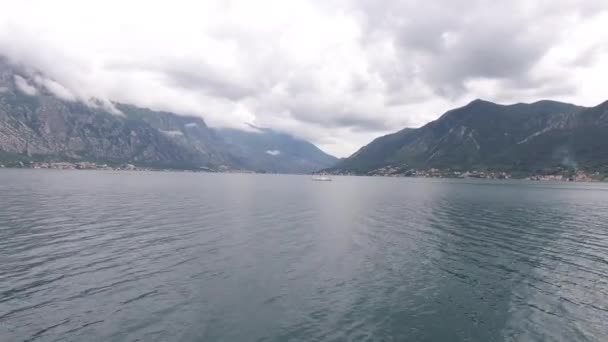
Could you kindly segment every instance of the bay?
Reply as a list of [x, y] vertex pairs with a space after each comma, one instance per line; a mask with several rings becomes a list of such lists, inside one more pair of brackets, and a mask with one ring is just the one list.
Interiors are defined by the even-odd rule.
[[599, 183], [537, 183], [533, 182], [352, 177], [334, 177], [332, 182], [313, 182], [306, 176], [142, 172], [23, 170], [0, 170], [0, 341], [495, 341], [608, 341], [608, 185]]

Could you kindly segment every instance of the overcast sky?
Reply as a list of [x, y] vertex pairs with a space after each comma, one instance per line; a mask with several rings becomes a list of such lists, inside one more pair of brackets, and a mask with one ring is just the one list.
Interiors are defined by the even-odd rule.
[[592, 106], [608, 99], [608, 0], [447, 0], [443, 1], [423, 0], [278, 0], [274, 1], [228, 0], [189, 1], [81, 0], [0, 0], [0, 52], [13, 60], [41, 70], [78, 97], [91, 96], [202, 117], [212, 126], [244, 127], [246, 123], [282, 130], [312, 141], [328, 152], [340, 156], [347, 156], [377, 136], [407, 127], [418, 127], [454, 107], [463, 105], [476, 98], [505, 103], [554, 99]]

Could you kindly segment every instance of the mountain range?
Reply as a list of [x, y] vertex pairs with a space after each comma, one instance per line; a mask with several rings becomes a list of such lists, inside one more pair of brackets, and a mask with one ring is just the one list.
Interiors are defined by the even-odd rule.
[[250, 126], [248, 130], [220, 129], [208, 127], [202, 118], [146, 109], [131, 105], [91, 99], [76, 99], [59, 84], [37, 72], [26, 72], [19, 67], [9, 63], [6, 59], [0, 57], [0, 164], [33, 161], [88, 161], [110, 163], [132, 163], [137, 165], [164, 168], [227, 170], [246, 170], [262, 172], [297, 173], [308, 173], [332, 166], [337, 162], [336, 158], [325, 153], [311, 143], [274, 130]]
[[132, 163], [137, 165], [164, 168], [222, 170], [246, 170], [259, 172], [308, 173], [323, 170], [327, 172], [369, 175], [390, 172], [400, 174], [413, 170], [437, 169], [459, 171], [481, 170], [532, 173], [545, 170], [580, 169], [608, 171], [608, 101], [591, 108], [555, 101], [502, 105], [478, 99], [460, 108], [450, 110], [437, 119], [419, 128], [407, 128], [376, 139], [349, 157], [341, 160], [327, 154], [311, 143], [284, 133], [251, 125], [245, 130], [209, 127], [202, 118], [142, 108], [133, 105], [90, 99], [77, 99], [59, 84], [38, 72], [26, 71], [0, 57], [0, 164], [20, 163], [30, 161], [89, 161], [109, 163]]
[[436, 120], [416, 129], [406, 129], [376, 139], [327, 171], [335, 173], [375, 174], [376, 170], [390, 168], [399, 173], [413, 169], [448, 169], [460, 171], [485, 170], [531, 173], [541, 170], [570, 169], [580, 168], [594, 170], [605, 169], [608, 164], [608, 102], [589, 108], [553, 101], [541, 101], [529, 104], [521, 103], [510, 105], [501, 105], [481, 100], [476, 100], [463, 107], [448, 111]]

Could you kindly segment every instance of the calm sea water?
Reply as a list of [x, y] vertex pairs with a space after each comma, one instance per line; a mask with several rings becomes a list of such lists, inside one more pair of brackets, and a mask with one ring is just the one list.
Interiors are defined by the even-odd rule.
[[309, 177], [299, 176], [24, 170], [0, 170], [0, 341], [494, 341], [608, 341], [608, 186], [601, 184], [578, 184], [338, 177], [332, 182], [312, 182]]

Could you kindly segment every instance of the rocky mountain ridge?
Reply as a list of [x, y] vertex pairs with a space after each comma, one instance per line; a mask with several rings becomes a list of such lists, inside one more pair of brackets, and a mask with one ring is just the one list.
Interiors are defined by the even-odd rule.
[[487, 170], [531, 173], [539, 170], [563, 168], [602, 168], [608, 165], [608, 102], [589, 108], [553, 101], [541, 101], [529, 104], [521, 103], [510, 105], [501, 105], [486, 101], [476, 100], [463, 107], [448, 111], [438, 119], [418, 129], [407, 129], [378, 138], [329, 170], [335, 173], [371, 174], [376, 170], [388, 167], [401, 170], [424, 169], [447, 169], [460, 171]]
[[[110, 163], [131, 163], [139, 165], [168, 168], [236, 170], [240, 169], [267, 172], [307, 173], [331, 166], [338, 160], [324, 153], [311, 143], [269, 130], [241, 133], [248, 137], [248, 145], [256, 141], [262, 142], [271, 151], [280, 151], [265, 155], [265, 160], [260, 160], [258, 155], [247, 154], [249, 148], [222, 135], [224, 131], [208, 127], [202, 118], [140, 108], [132, 105], [115, 103], [93, 99], [77, 99], [59, 84], [38, 73], [29, 73], [9, 63], [6, 59], [0, 58], [0, 160], [6, 163], [31, 160], [62, 161], [92, 161]], [[300, 148], [308, 152], [292, 156], [288, 151]], [[290, 137], [288, 145], [285, 137]]]

